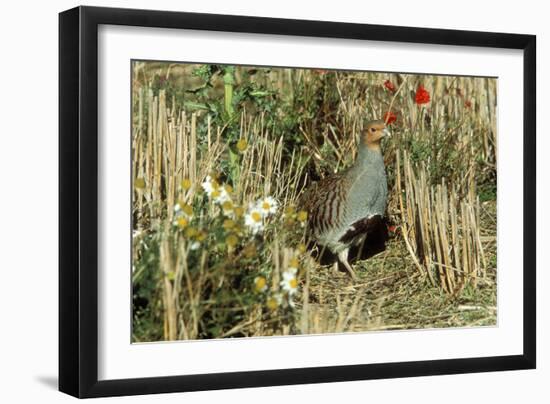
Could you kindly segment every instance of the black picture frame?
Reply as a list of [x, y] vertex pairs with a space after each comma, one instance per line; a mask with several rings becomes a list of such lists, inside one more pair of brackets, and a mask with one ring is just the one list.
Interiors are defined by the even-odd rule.
[[[526, 35], [313, 21], [159, 11], [86, 7], [78, 7], [59, 14], [59, 313], [59, 390], [77, 397], [97, 397], [282, 385], [496, 371], [535, 368], [536, 364], [536, 184], [535, 137], [536, 121], [536, 36]], [[518, 49], [523, 51], [524, 69], [523, 112], [524, 116], [523, 137], [523, 202], [523, 351], [522, 355], [305, 368], [98, 381], [98, 137], [98, 28], [99, 24], [234, 32], [413, 43]]]

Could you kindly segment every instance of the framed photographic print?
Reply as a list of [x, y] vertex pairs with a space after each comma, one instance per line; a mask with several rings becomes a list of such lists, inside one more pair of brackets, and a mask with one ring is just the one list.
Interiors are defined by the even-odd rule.
[[535, 36], [523, 35], [172, 12], [80, 7], [60, 13], [60, 361], [59, 389], [77, 398], [522, 369], [535, 368]]

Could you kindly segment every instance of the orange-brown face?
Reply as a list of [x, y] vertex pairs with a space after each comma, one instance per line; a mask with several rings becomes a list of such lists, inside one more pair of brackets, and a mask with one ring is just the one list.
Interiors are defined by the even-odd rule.
[[371, 121], [367, 123], [366, 128], [364, 132], [362, 137], [362, 141], [365, 145], [370, 146], [377, 146], [380, 144], [380, 140], [384, 137], [389, 135], [389, 133], [384, 122], [380, 120], [374, 120], [376, 121]]

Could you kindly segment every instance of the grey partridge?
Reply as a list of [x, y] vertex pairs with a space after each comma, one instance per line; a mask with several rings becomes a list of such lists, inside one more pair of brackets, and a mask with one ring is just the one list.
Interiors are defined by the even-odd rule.
[[380, 120], [368, 122], [359, 142], [357, 157], [353, 164], [344, 171], [328, 176], [310, 186], [301, 198], [301, 202], [308, 213], [309, 236], [319, 245], [331, 251], [345, 267], [354, 281], [357, 277], [348, 261], [348, 254], [351, 247], [361, 246], [364, 242], [375, 219], [379, 220], [385, 213], [387, 201], [387, 182], [384, 161], [380, 146], [381, 139], [389, 134], [384, 122]]

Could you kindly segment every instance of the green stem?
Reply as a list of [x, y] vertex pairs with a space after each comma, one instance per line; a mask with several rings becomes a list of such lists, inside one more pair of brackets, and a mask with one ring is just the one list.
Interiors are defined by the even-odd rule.
[[235, 68], [233, 66], [229, 66], [225, 68], [225, 73], [223, 77], [224, 81], [224, 103], [225, 111], [229, 119], [233, 118], [234, 113], [233, 100], [233, 90], [235, 82], [234, 73]]

